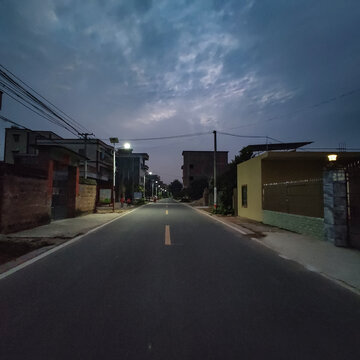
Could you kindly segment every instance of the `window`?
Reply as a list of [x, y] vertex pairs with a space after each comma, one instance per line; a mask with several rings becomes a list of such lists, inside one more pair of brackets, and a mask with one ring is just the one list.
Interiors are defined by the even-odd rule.
[[241, 190], [241, 197], [242, 207], [247, 207], [247, 185], [242, 185]]
[[15, 142], [19, 142], [20, 134], [13, 134], [14, 143]]

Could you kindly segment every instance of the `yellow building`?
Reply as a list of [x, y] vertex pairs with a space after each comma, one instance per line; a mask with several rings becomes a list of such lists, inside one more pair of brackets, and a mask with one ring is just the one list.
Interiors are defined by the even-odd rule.
[[[270, 151], [237, 165], [238, 212], [239, 216], [251, 219], [297, 232], [309, 234], [319, 238], [323, 237], [323, 220], [324, 214], [323, 191], [323, 172], [328, 163], [328, 153], [320, 152], [296, 152]], [[359, 159], [359, 153], [342, 152], [338, 154], [337, 164], [345, 164], [355, 159]]]

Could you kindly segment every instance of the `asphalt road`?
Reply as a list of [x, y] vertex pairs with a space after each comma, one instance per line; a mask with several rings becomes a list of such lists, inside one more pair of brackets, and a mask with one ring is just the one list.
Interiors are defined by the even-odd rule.
[[271, 251], [184, 205], [168, 200], [145, 206], [0, 281], [0, 359], [164, 359], [168, 360], [181, 359], [287, 359], [360, 359], [360, 297], [324, 278], [278, 256]]

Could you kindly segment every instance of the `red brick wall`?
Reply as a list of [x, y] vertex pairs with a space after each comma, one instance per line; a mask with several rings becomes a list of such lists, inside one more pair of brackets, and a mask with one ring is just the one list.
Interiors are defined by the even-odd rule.
[[45, 224], [50, 223], [51, 207], [51, 198], [48, 193], [48, 182], [46, 178], [27, 176], [22, 176], [14, 173], [13, 168], [7, 167], [6, 171], [0, 171], [0, 233], [8, 233], [15, 232]]

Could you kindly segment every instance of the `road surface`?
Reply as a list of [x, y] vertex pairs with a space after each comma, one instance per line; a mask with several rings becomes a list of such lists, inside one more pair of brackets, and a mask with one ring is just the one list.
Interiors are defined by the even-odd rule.
[[241, 359], [360, 359], [360, 301], [358, 296], [297, 264], [278, 257], [275, 253], [187, 206], [167, 199], [140, 208], [0, 281], [0, 359], [164, 359], [168, 360]]

